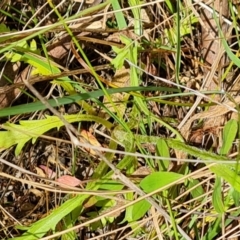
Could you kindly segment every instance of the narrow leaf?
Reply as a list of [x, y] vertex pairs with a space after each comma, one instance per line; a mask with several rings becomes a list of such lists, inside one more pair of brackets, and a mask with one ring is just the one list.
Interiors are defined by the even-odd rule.
[[[188, 183], [187, 189], [191, 189], [190, 195], [191, 194], [193, 198], [197, 198], [203, 195], [204, 193], [204, 191], [201, 185], [199, 185], [197, 184], [199, 184], [199, 181], [196, 179], [193, 179], [189, 180], [189, 185]], [[200, 201], [204, 198], [203, 197], [198, 200]], [[195, 187], [197, 185], [198, 185], [199, 186]]]
[[224, 155], [228, 154], [228, 153], [232, 146], [232, 144], [236, 136], [238, 129], [238, 124], [236, 120], [234, 119], [232, 119], [228, 121], [224, 127], [223, 132], [223, 143], [222, 147], [220, 151], [220, 154]]
[[239, 207], [240, 205], [240, 192], [239, 192], [234, 189], [233, 188], [232, 195], [232, 196], [235, 206]]
[[211, 152], [201, 149], [194, 147], [188, 145], [183, 142], [178, 141], [173, 139], [166, 139], [168, 146], [174, 149], [175, 149], [188, 153], [188, 154], [193, 156], [198, 157], [201, 159], [208, 160], [212, 160], [216, 161], [219, 160], [228, 160], [228, 158], [226, 157], [220, 156]]
[[222, 200], [222, 191], [221, 178], [217, 177], [216, 177], [215, 181], [213, 194], [212, 196], [212, 200], [214, 208], [216, 211], [216, 212], [220, 213], [224, 213], [224, 204]]
[[[104, 96], [104, 92], [101, 90], [98, 90], [94, 91], [85, 93], [77, 94], [72, 95], [61, 98], [59, 98], [48, 100], [48, 103], [53, 107], [64, 105], [76, 102], [82, 100], [86, 100], [96, 98], [103, 96]], [[35, 103], [30, 103], [11, 107], [2, 109], [0, 109], [0, 117], [10, 116], [12, 115], [28, 113], [46, 109], [48, 108], [42, 103], [40, 102], [33, 102]], [[166, 91], [179, 92], [178, 89], [167, 88], [161, 87], [126, 87], [122, 88], [115, 88], [107, 89], [108, 94], [120, 93], [123, 92], [132, 92], [133, 95], [135, 91]]]
[[[161, 138], [158, 139], [160, 140], [158, 140], [156, 145], [156, 149], [158, 156], [169, 158], [170, 157], [169, 148], [165, 140]], [[161, 169], [165, 171], [167, 170], [170, 163], [170, 161], [166, 160], [161, 160], [159, 164]]]

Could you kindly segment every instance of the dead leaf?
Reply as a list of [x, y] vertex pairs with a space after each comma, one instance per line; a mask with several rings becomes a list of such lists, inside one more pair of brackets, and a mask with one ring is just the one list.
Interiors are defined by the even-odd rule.
[[110, 217], [115, 217], [115, 218], [119, 216], [124, 209], [119, 210], [119, 208], [120, 208], [126, 204], [126, 202], [122, 197], [121, 195], [119, 195], [115, 196], [119, 198], [120, 199], [116, 201], [114, 206], [111, 207], [103, 211], [102, 214], [110, 213], [107, 215]]
[[47, 175], [48, 178], [52, 179], [56, 177], [56, 173], [53, 171], [48, 167], [44, 165], [39, 165], [39, 166], [43, 171], [44, 169], [44, 171]]
[[72, 176], [66, 175], [64, 175], [62, 176], [56, 180], [59, 184], [60, 183], [70, 186], [75, 187], [80, 185], [81, 183], [82, 182], [78, 179]]
[[[92, 134], [91, 132], [85, 130], [81, 130], [81, 132], [80, 133], [83, 138], [87, 140], [90, 144], [94, 146], [101, 147], [101, 145], [98, 141]], [[97, 155], [95, 151], [93, 149], [89, 148], [85, 148], [86, 151], [95, 156], [96, 155]], [[80, 139], [80, 142], [84, 143], [85, 142]]]
[[36, 196], [40, 198], [44, 196], [44, 193], [41, 191], [37, 189], [32, 188], [28, 191], [34, 194]]
[[[206, 9], [201, 9], [201, 19], [203, 23], [202, 28], [202, 32], [201, 37], [203, 58], [205, 62], [212, 66], [220, 49], [221, 44], [220, 43], [221, 38], [219, 37], [218, 33], [219, 33], [217, 24], [212, 13]], [[211, 6], [216, 12], [221, 12], [222, 16], [228, 17], [229, 15], [229, 8], [228, 1], [226, 0], [217, 0], [210, 3]], [[222, 32], [226, 37], [229, 26], [225, 23], [221, 23]], [[225, 59], [223, 58], [220, 65], [218, 66], [224, 66], [224, 61]], [[207, 0], [202, 1], [209, 5], [209, 3]], [[207, 90], [213, 90], [213, 88], [209, 89]]]
[[[180, 131], [183, 137], [187, 140], [188, 140], [191, 130], [191, 126], [194, 120], [203, 119], [208, 118], [213, 120], [211, 121], [216, 121], [216, 119], [231, 111], [227, 106], [228, 106], [233, 108], [236, 104], [234, 102], [227, 100], [229, 101], [224, 102], [224, 103], [226, 106], [222, 105], [218, 105], [216, 106], [210, 107], [207, 111], [196, 114], [189, 119]], [[239, 96], [234, 99], [234, 100], [236, 103], [240, 103], [240, 96]], [[208, 126], [209, 128], [212, 127], [208, 121]], [[220, 127], [218, 126], [215, 123], [214, 127]]]
[[144, 167], [139, 167], [136, 171], [132, 173], [132, 176], [144, 176], [145, 175], [146, 176], [152, 173], [152, 171], [149, 167], [143, 166]]
[[38, 175], [45, 178], [46, 176], [46, 175], [42, 169], [38, 167], [35, 167], [37, 174]]
[[58, 45], [57, 45], [49, 51], [49, 56], [53, 57], [55, 59], [60, 60], [64, 58], [69, 52], [70, 47], [70, 43], [68, 42], [66, 43], [62, 43]]

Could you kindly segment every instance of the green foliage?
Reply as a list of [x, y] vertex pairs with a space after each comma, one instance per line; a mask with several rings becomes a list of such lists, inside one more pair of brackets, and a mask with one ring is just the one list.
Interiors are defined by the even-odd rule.
[[[123, 48], [111, 47], [117, 56], [110, 62], [118, 70], [129, 65], [129, 72], [130, 82], [128, 87], [113, 89], [106, 89], [91, 65], [92, 62], [85, 53], [67, 21], [76, 20], [87, 15], [93, 16], [95, 12], [109, 5], [114, 11], [113, 15], [107, 21], [116, 29], [123, 30], [128, 27], [129, 16], [121, 10], [120, 1], [111, 0], [85, 10], [67, 19], [61, 16], [52, 1], [48, 1], [58, 17], [58, 22], [26, 37], [13, 36], [6, 37], [1, 35], [11, 30], [5, 25], [0, 23], [0, 53], [5, 57], [2, 61], [22, 62], [33, 68], [31, 75], [46, 76], [54, 74], [59, 74], [66, 69], [52, 61], [48, 56], [44, 35], [47, 31], [63, 26], [80, 55], [86, 63], [92, 74], [97, 81], [95, 86], [100, 86], [100, 90], [92, 91], [87, 90], [69, 77], [56, 77], [52, 82], [62, 88], [63, 97], [47, 100], [51, 106], [57, 107], [71, 103], [76, 103], [81, 107], [84, 114], [62, 115], [69, 123], [80, 122], [96, 123], [104, 128], [104, 134], [110, 135], [108, 140], [103, 144], [113, 152], [102, 153], [109, 162], [113, 162], [118, 169], [131, 179], [131, 174], [138, 170], [140, 160], [135, 156], [122, 154], [116, 155], [113, 150], [123, 150], [132, 154], [139, 153], [148, 153], [148, 156], [140, 157], [145, 166], [151, 170], [148, 176], [132, 181], [146, 193], [158, 190], [152, 197], [165, 207], [166, 211], [170, 212], [171, 224], [169, 232], [165, 233], [166, 227], [165, 223], [158, 227], [164, 229], [163, 233], [178, 240], [177, 223], [185, 224], [172, 208], [173, 200], [181, 194], [179, 190], [190, 190], [185, 198], [197, 198], [196, 202], [191, 202], [187, 207], [194, 207], [198, 204], [204, 204], [206, 188], [201, 185], [199, 179], [188, 178], [182, 182], [178, 181], [194, 171], [191, 164], [185, 163], [180, 166], [171, 163], [171, 157], [182, 151], [187, 156], [196, 158], [200, 166], [205, 164], [216, 177], [212, 195], [212, 205], [215, 211], [221, 215], [234, 204], [238, 207], [240, 196], [240, 180], [238, 163], [234, 164], [221, 163], [220, 160], [229, 161], [228, 155], [236, 138], [239, 129], [237, 120], [229, 120], [223, 128], [222, 144], [216, 153], [191, 146], [184, 141], [177, 128], [178, 120], [167, 118], [162, 118], [152, 110], [151, 102], [181, 106], [191, 106], [192, 103], [176, 103], [174, 99], [186, 96], [180, 90], [171, 88], [146, 86], [142, 78], [142, 72], [137, 69], [140, 61], [144, 69], [152, 64], [151, 57], [165, 59], [161, 56], [151, 55], [151, 47], [171, 51], [171, 56], [155, 66], [156, 70], [160, 65], [164, 70], [164, 75], [170, 76], [174, 71], [174, 79], [179, 80], [183, 62], [181, 47], [185, 36], [191, 34], [198, 20], [188, 8], [183, 7], [184, 2], [167, 0], [159, 4], [166, 12], [166, 16], [171, 17], [170, 27], [161, 27], [157, 39], [147, 38], [141, 14], [141, 0], [131, 0], [125, 3], [131, 7], [130, 13], [133, 23], [134, 33], [140, 39], [132, 39], [123, 33], [120, 37], [121, 43], [125, 45]], [[82, 194], [77, 196], [67, 195], [60, 206], [50, 211], [49, 215], [34, 223], [29, 227], [16, 226], [16, 228], [24, 232], [22, 236], [14, 239], [39, 239], [49, 234], [74, 227], [79, 219], [79, 215], [84, 211], [85, 216], [92, 220], [116, 207], [118, 201], [104, 196], [93, 196], [90, 191], [87, 195]], [[60, 119], [54, 116], [45, 116], [45, 119], [1, 123], [2, 130], [0, 134], [0, 150], [4, 150], [16, 145], [15, 154], [19, 156], [28, 140], [34, 142], [52, 129], [58, 129], [65, 126]], [[91, 166], [95, 164], [93, 173], [84, 188], [91, 191], [106, 190], [111, 193], [111, 197], [116, 197], [114, 191], [126, 190], [125, 183], [112, 179], [113, 173], [104, 161], [97, 159], [98, 163], [90, 162]], [[144, 218], [152, 206], [145, 200], [141, 200], [127, 207], [122, 222], [132, 229], [134, 238], [146, 232], [143, 227], [139, 227], [138, 220]], [[48, 108], [37, 100], [36, 102], [0, 109], [0, 117], [34, 112]], [[111, 98], [114, 93], [129, 93], [129, 107], [124, 99], [126, 107], [122, 113], [115, 113], [101, 102], [101, 97], [107, 97], [109, 102], [114, 106]], [[209, 226], [203, 239], [215, 239], [223, 227], [230, 223], [229, 218], [224, 222], [219, 218], [208, 221]], [[194, 237], [200, 240], [198, 214], [193, 214], [186, 227], [188, 233], [196, 232]], [[109, 216], [93, 222], [86, 227], [94, 231], [114, 222], [115, 217]], [[235, 65], [240, 66], [238, 55], [231, 51], [218, 23], [220, 35], [224, 47], [228, 55]], [[130, 203], [138, 199], [138, 195], [133, 192], [123, 192], [120, 196]], [[175, 135], [177, 140], [160, 137], [154, 130], [166, 129], [166, 135], [170, 136]], [[77, 233], [73, 230], [62, 235], [60, 239], [77, 239]], [[140, 40], [143, 36], [149, 41], [150, 49], [145, 49], [145, 44], [141, 45]], [[98, 117], [96, 109], [101, 109], [107, 113], [106, 118]], [[227, 192], [223, 192], [224, 181], [230, 184], [232, 188]], [[156, 98], [146, 98], [146, 91], [154, 95], [158, 91]], [[156, 147], [155, 152], [145, 148], [144, 144]], [[39, 37], [41, 45], [39, 50], [34, 37]], [[156, 238], [157, 233], [152, 231], [147, 238]], [[26, 20], [17, 19], [17, 23], [25, 24]], [[165, 159], [154, 161], [155, 155]], [[149, 62], [145, 64], [145, 52]], [[28, 15], [23, 13], [24, 18], [29, 19]], [[185, 197], [179, 200], [184, 204]], [[38, 21], [34, 18], [33, 25]], [[178, 95], [170, 94], [177, 91]], [[169, 101], [161, 100], [168, 97]], [[215, 161], [215, 166], [209, 163]], [[74, 165], [72, 174], [76, 169]], [[86, 210], [88, 204], [91, 208]], [[239, 214], [236, 210], [233, 214]]]
[[180, 178], [184, 175], [173, 172], [157, 172], [153, 173], [143, 179], [140, 184], [141, 188], [147, 193], [148, 193], [172, 183], [180, 179]]
[[148, 211], [151, 207], [151, 205], [148, 201], [144, 200], [142, 200], [138, 202], [133, 205], [131, 209], [132, 209], [131, 214], [131, 216], [127, 219], [129, 222], [136, 221], [142, 218]]
[[[1, 23], [0, 24], [0, 33], [6, 33], [10, 32], [10, 30], [5, 24]], [[8, 37], [0, 37], [0, 43], [5, 41], [8, 40]]]
[[[23, 61], [23, 62], [27, 63], [35, 68], [32, 73], [32, 75], [38, 74], [43, 75], [48, 75], [53, 74], [60, 73], [60, 70], [56, 63], [52, 62], [53, 61], [48, 61], [40, 55], [39, 50], [37, 50], [36, 43], [33, 39], [29, 47], [26, 41], [22, 41], [13, 49], [12, 49], [11, 53], [6, 53], [5, 56], [7, 59], [11, 60], [11, 62]], [[70, 81], [69, 77], [64, 77], [63, 80], [67, 80]]]
[[[62, 97], [61, 98], [51, 99], [47, 101], [52, 107], [55, 107], [72, 103], [77, 103], [82, 100], [95, 99], [97, 98], [105, 95], [103, 91], [104, 90], [97, 90], [95, 91], [78, 94], [75, 93], [74, 95]], [[10, 116], [12, 115], [28, 113], [41, 110], [47, 109], [47, 107], [42, 103], [38, 101], [33, 103], [24, 104], [7, 108], [1, 109], [0, 110], [0, 117]], [[166, 90], [166, 88], [158, 87], [125, 87], [123, 88], [116, 88], [107, 89], [108, 94], [127, 92], [133, 95], [134, 95], [136, 91], [150, 91], [154, 89], [156, 89], [162, 91]], [[69, 85], [71, 83], [63, 81], [62, 84], [59, 80], [59, 84], [65, 86], [65, 83]], [[71, 86], [71, 88], [66, 87], [70, 92], [74, 91]]]
[[224, 214], [224, 204], [222, 198], [223, 197], [222, 192], [222, 187], [221, 178], [217, 177], [215, 179], [214, 191], [213, 192], [212, 199], [214, 208], [216, 211], [217, 212], [222, 214], [223, 212]]
[[5, 24], [1, 23], [0, 26], [0, 33], [3, 33], [10, 32], [10, 30]]
[[225, 50], [227, 54], [230, 59], [236, 66], [240, 67], [240, 61], [237, 54], [234, 54], [228, 44], [222, 31], [218, 20], [215, 12], [214, 11], [214, 15], [213, 15], [218, 28], [219, 34], [221, 36], [221, 40]]
[[134, 48], [132, 40], [127, 37], [128, 36], [121, 35], [120, 38], [121, 42], [125, 44], [125, 47], [123, 48], [119, 48], [115, 46], [112, 46], [113, 51], [118, 55], [111, 61], [111, 62], [116, 69], [121, 69], [123, 67], [125, 59], [130, 59], [131, 57], [131, 53], [133, 52], [133, 48]]
[[125, 20], [124, 15], [122, 11], [118, 11], [121, 9], [119, 2], [120, 1], [114, 0], [112, 1], [110, 2], [112, 2], [112, 6], [115, 12], [115, 16], [117, 21], [118, 28], [121, 30], [122, 29], [127, 28], [127, 24]]
[[220, 150], [220, 154], [225, 155], [229, 152], [232, 146], [234, 140], [235, 140], [237, 132], [238, 132], [238, 122], [236, 120], [232, 119], [227, 122], [223, 129], [223, 144]]
[[27, 232], [25, 233], [20, 237], [14, 238], [16, 240], [33, 240], [38, 239], [42, 237], [48, 232], [51, 230], [55, 230], [56, 226], [61, 219], [71, 212], [77, 207], [82, 205], [84, 200], [87, 198], [87, 195], [80, 195], [68, 200], [62, 204], [62, 205], [52, 211], [51, 214], [44, 218], [43, 218], [35, 223], [30, 227], [29, 228]]
[[232, 198], [234, 203], [234, 205], [238, 207], [240, 204], [240, 192], [235, 190], [236, 189], [231, 189]]
[[[11, 148], [10, 147], [17, 144], [15, 151], [15, 155], [19, 155], [22, 149], [27, 142], [32, 139], [33, 144], [39, 136], [54, 128], [60, 129], [59, 128], [64, 125], [60, 119], [55, 116], [46, 116], [46, 119], [40, 120], [32, 120], [20, 121], [20, 124], [5, 123], [2, 127], [8, 131], [0, 131], [0, 150]], [[63, 116], [68, 122], [73, 123], [71, 122], [88, 121], [96, 121], [103, 124], [109, 129], [112, 125], [107, 121], [101, 118], [95, 116], [87, 115], [75, 114], [77, 115], [69, 115]]]
[[[188, 18], [182, 19], [180, 21], [180, 37], [182, 41], [182, 37], [183, 37], [191, 33], [194, 28], [193, 25], [198, 22], [198, 18], [192, 15], [191, 14]], [[171, 28], [167, 29], [167, 28], [164, 30], [166, 38], [170, 41], [168, 41], [169, 45], [167, 46], [171, 47], [175, 47], [178, 41], [178, 38], [176, 32], [176, 16], [174, 19], [174, 26]]]
[[[218, 161], [228, 161], [228, 158], [226, 157], [221, 156], [208, 151], [202, 150], [198, 148], [186, 145], [185, 143], [170, 139], [168, 140], [167, 141], [168, 145], [173, 148], [184, 152], [189, 154], [189, 155], [197, 157], [201, 159], [207, 160]], [[236, 190], [240, 191], [240, 176], [237, 174], [238, 170], [238, 165], [236, 164], [215, 164], [217, 165], [210, 166], [209, 169], [213, 172], [219, 177], [221, 177], [226, 181], [232, 185]]]
[[199, 199], [199, 201], [203, 200], [203, 197], [201, 198], [198, 197], [202, 196], [204, 194], [204, 190], [202, 186], [200, 184], [199, 186], [199, 181], [196, 179], [190, 179], [188, 180], [187, 189], [191, 189], [190, 194], [191, 194], [193, 198], [197, 198]]
[[[156, 151], [158, 156], [164, 157], [169, 159], [170, 157], [169, 148], [165, 140], [160, 138], [157, 142], [156, 145]], [[161, 160], [163, 161], [159, 161], [159, 169], [165, 171], [167, 171], [170, 163], [169, 160]]]

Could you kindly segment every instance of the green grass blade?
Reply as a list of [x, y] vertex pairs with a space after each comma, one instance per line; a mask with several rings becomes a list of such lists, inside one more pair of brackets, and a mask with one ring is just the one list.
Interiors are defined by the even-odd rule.
[[[84, 100], [96, 98], [103, 96], [104, 96], [104, 94], [103, 90], [99, 90], [91, 92], [85, 93], [72, 95], [63, 97], [64, 98], [59, 98], [48, 100], [48, 103], [53, 107], [55, 107], [72, 103], [82, 100]], [[47, 108], [43, 103], [39, 102], [34, 102], [36, 103], [32, 103], [15, 106], [3, 109], [0, 110], [0, 117], [10, 116], [12, 115], [29, 113], [32, 112], [47, 109]], [[158, 87], [126, 87], [124, 88], [117, 88], [107, 89], [109, 95], [110, 94], [128, 92], [130, 93], [136, 91], [155, 91], [159, 90], [160, 91], [166, 88]], [[171, 91], [179, 92], [178, 91], [177, 89], [171, 89]]]
[[234, 140], [238, 131], [238, 124], [236, 120], [234, 119], [232, 119], [228, 121], [224, 127], [223, 132], [223, 144], [220, 150], [220, 154], [225, 155], [229, 152], [232, 146]]
[[226, 42], [225, 37], [222, 31], [217, 17], [215, 11], [213, 13], [214, 18], [218, 28], [219, 34], [221, 38], [222, 43], [227, 54], [229, 58], [233, 61], [236, 66], [240, 67], [240, 61], [238, 57], [234, 54], [233, 53], [228, 45], [227, 40]]
[[216, 211], [217, 212], [221, 214], [225, 213], [224, 212], [224, 203], [222, 197], [222, 185], [221, 178], [217, 177], [216, 177], [215, 181], [213, 194], [212, 197], [213, 206]]
[[112, 2], [112, 6], [115, 12], [116, 11], [118, 11], [118, 12], [115, 13], [115, 15], [117, 22], [119, 30], [121, 30], [127, 28], [127, 24], [126, 22], [122, 11], [119, 11], [122, 8], [121, 7], [118, 0], [113, 0]]
[[180, 70], [181, 60], [181, 34], [180, 29], [181, 25], [180, 12], [180, 0], [177, 0], [177, 4], [176, 21], [176, 25], [177, 35], [176, 33], [177, 41], [177, 45], [176, 62], [175, 70], [176, 74], [176, 80], [177, 84], [181, 83], [179, 81]]

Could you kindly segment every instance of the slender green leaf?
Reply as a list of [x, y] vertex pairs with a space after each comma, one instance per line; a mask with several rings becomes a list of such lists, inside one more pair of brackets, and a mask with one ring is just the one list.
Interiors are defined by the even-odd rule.
[[[48, 103], [53, 107], [55, 107], [72, 103], [82, 100], [84, 100], [96, 98], [103, 96], [104, 96], [104, 94], [103, 90], [98, 90], [94, 91], [85, 93], [77, 94], [72, 95], [63, 97], [64, 98], [59, 98], [48, 100]], [[48, 108], [42, 103], [40, 102], [34, 102], [36, 103], [32, 103], [20, 105], [2, 109], [0, 109], [0, 117], [10, 116], [12, 115], [28, 113], [46, 109]], [[158, 87], [127, 87], [123, 88], [117, 88], [107, 89], [109, 95], [110, 94], [125, 92], [146, 91], [157, 91], [157, 90], [161, 91], [161, 90], [165, 92], [166, 88]], [[170, 88], [168, 89], [174, 92], [179, 90]]]
[[239, 56], [237, 56], [233, 53], [228, 45], [228, 44], [224, 35], [221, 29], [218, 18], [217, 17], [215, 12], [215, 10], [213, 15], [218, 28], [219, 33], [220, 37], [221, 40], [225, 50], [229, 58], [233, 61], [236, 66], [240, 67], [240, 61], [238, 57]]
[[[121, 222], [121, 224], [125, 222], [132, 222], [133, 216], [132, 211], [135, 204], [130, 206], [129, 206], [126, 208], [125, 215], [124, 219]], [[132, 201], [134, 198], [134, 193], [132, 192], [128, 193], [125, 194], [125, 199], [129, 201]]]
[[236, 189], [233, 189], [232, 194], [232, 196], [235, 206], [239, 207], [240, 205], [240, 192], [235, 190]]
[[228, 121], [224, 127], [223, 132], [223, 144], [220, 150], [220, 154], [224, 155], [228, 154], [228, 153], [232, 146], [232, 144], [236, 136], [238, 129], [238, 122], [234, 119], [232, 119]]
[[142, 35], [142, 27], [141, 12], [141, 8], [136, 6], [141, 5], [139, 4], [142, 3], [138, 0], [129, 0], [128, 2], [130, 6], [135, 6], [132, 10], [131, 8], [132, 14], [133, 12], [134, 22], [134, 30], [135, 34], [139, 35], [138, 36]]
[[[161, 138], [159, 138], [159, 140], [157, 142], [156, 147], [156, 151], [158, 155], [159, 156], [168, 158], [170, 157], [169, 148], [165, 140]], [[163, 160], [159, 162], [160, 169], [164, 171], [166, 171], [167, 170], [170, 163], [171, 162], [167, 160]]]
[[[201, 185], [199, 185], [197, 184], [199, 184], [199, 181], [196, 179], [190, 179], [188, 182], [188, 184], [187, 189], [191, 189], [190, 195], [191, 194], [193, 198], [197, 198], [203, 195], [204, 193], [204, 191]], [[199, 199], [199, 201], [203, 200], [203, 197]], [[197, 185], [198, 185], [199, 186], [195, 187]]]
[[216, 212], [220, 213], [224, 213], [224, 204], [222, 198], [222, 186], [221, 179], [220, 177], [216, 177], [215, 180], [214, 189], [212, 197], [212, 200], [214, 208], [216, 211]]
[[119, 6], [119, 1], [117, 0], [112, 0], [111, 3], [112, 1], [112, 6], [114, 10], [115, 12], [116, 10], [115, 14], [118, 26], [119, 29], [121, 30], [125, 28], [127, 28], [127, 24], [124, 17], [123, 11], [119, 11], [121, 8], [120, 4]]
[[166, 139], [167, 143], [171, 148], [179, 150], [189, 154], [190, 155], [197, 157], [201, 158], [199, 159], [209, 160], [213, 160], [217, 161], [218, 160], [228, 160], [228, 158], [226, 157], [221, 156], [205, 150], [190, 146], [183, 142], [177, 141], [173, 139]]

